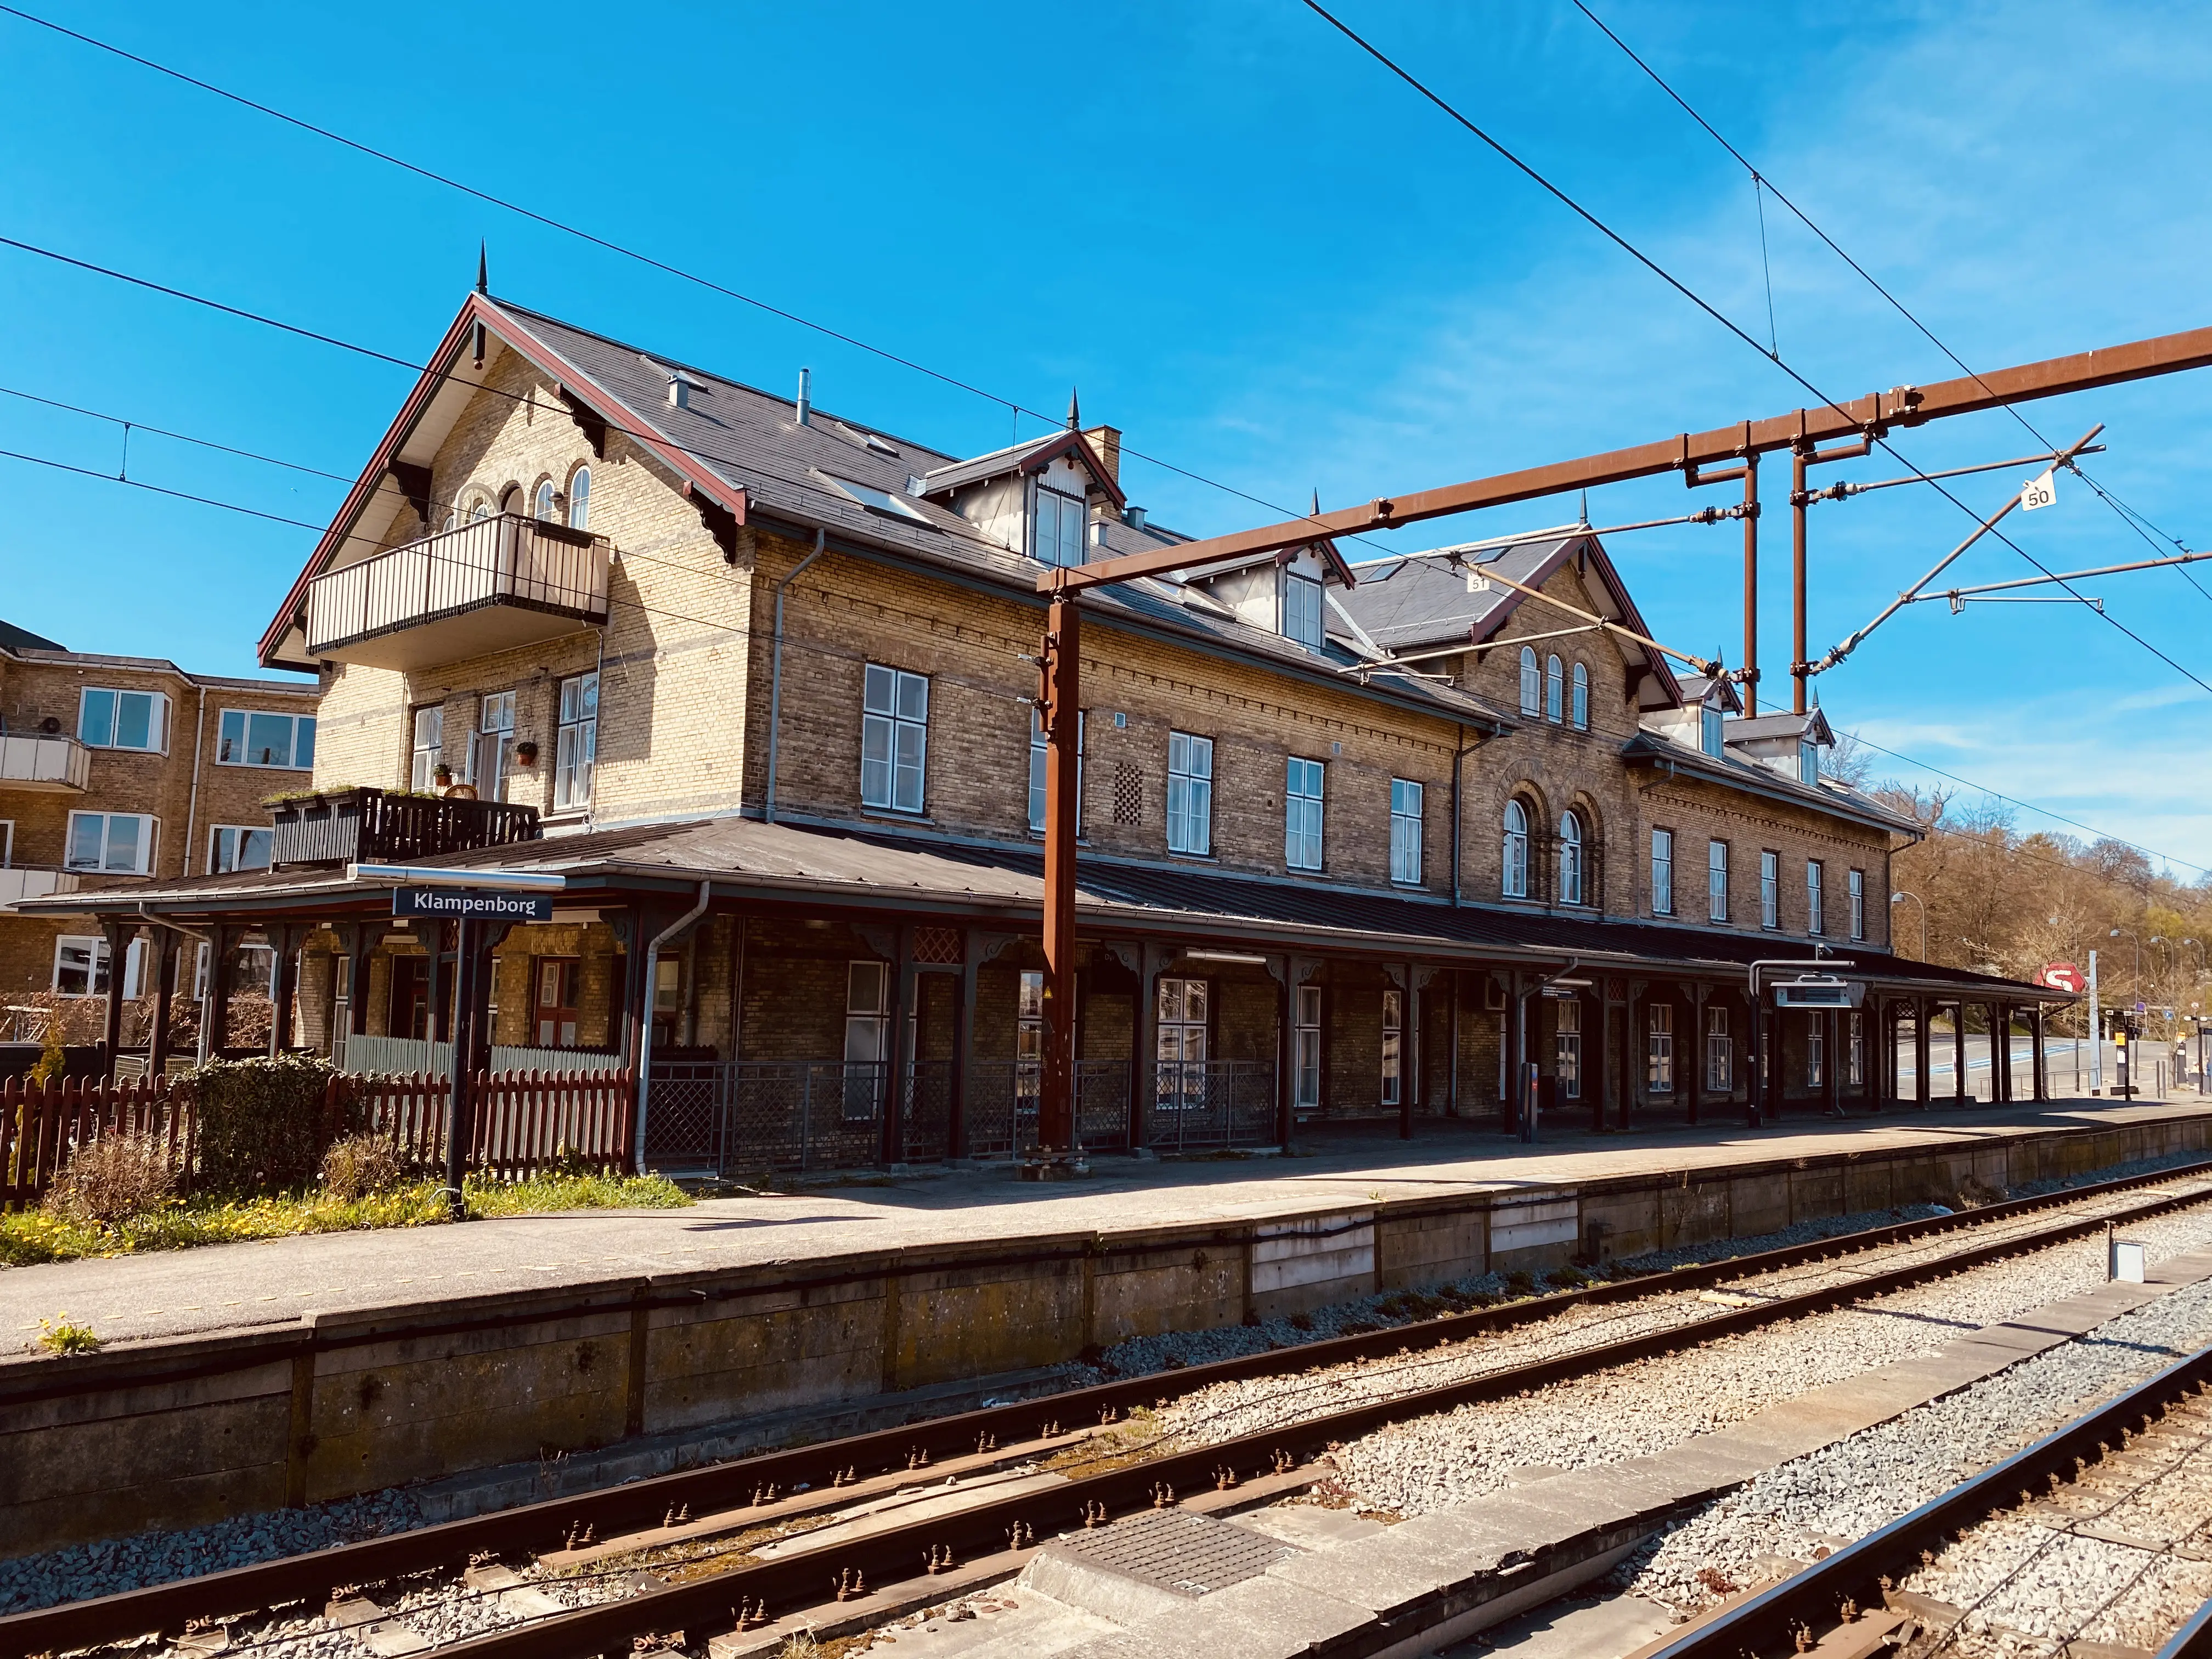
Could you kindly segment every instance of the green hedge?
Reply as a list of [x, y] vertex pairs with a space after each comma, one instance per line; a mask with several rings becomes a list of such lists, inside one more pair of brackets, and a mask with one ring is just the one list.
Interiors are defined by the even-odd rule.
[[272, 1058], [211, 1061], [193, 1073], [198, 1159], [197, 1184], [202, 1190], [227, 1194], [251, 1194], [305, 1187], [315, 1180], [328, 1146], [359, 1126], [328, 1114], [325, 1098], [335, 1069], [321, 1060], [290, 1054]]

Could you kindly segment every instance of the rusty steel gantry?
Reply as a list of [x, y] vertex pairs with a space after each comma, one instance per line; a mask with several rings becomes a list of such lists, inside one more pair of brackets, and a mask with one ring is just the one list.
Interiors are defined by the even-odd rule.
[[1073, 1004], [1076, 908], [1076, 798], [1080, 694], [1079, 595], [1090, 589], [1292, 550], [1328, 537], [1389, 530], [1424, 520], [1675, 471], [1692, 487], [1741, 480], [1744, 507], [1744, 660], [1739, 671], [1751, 710], [1757, 684], [1758, 465], [1760, 455], [1787, 450], [1791, 456], [1794, 706], [1804, 710], [1808, 679], [1806, 511], [1809, 467], [1863, 455], [1890, 430], [2053, 396], [2212, 366], [2212, 328], [2201, 328], [1927, 385], [1903, 386], [1851, 400], [1391, 497], [1249, 530], [1042, 573], [1036, 586], [1050, 600], [1036, 698], [1047, 755], [1043, 895], [1044, 1024], [1036, 1152], [1024, 1172], [1043, 1179], [1070, 1172], [1076, 1155]]

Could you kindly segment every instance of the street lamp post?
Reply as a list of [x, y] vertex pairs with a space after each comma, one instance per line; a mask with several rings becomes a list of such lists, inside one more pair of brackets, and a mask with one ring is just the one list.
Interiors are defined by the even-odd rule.
[[1893, 891], [1890, 901], [1893, 906], [1909, 898], [1918, 907], [1921, 929], [1921, 944], [1920, 958], [1924, 963], [1928, 957], [1927, 915], [1925, 903], [1918, 895], [1906, 891]]
[[2117, 938], [2124, 935], [2130, 939], [2132, 948], [2132, 1000], [2139, 1002], [2143, 1000], [2140, 975], [2141, 938], [2135, 930], [2118, 927], [2110, 929], [2109, 937]]

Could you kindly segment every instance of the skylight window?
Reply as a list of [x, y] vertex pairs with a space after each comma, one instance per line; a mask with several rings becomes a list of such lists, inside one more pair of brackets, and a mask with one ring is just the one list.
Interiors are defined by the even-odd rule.
[[878, 487], [826, 474], [817, 474], [836, 489], [860, 505], [877, 513], [925, 525], [930, 523], [927, 517], [902, 499]]

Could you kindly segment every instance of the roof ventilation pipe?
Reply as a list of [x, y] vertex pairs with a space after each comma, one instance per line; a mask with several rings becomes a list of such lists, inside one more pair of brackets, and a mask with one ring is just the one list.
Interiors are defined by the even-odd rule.
[[795, 421], [799, 426], [811, 425], [811, 368], [801, 367], [799, 373], [798, 394], [795, 405]]

